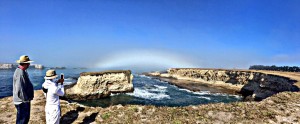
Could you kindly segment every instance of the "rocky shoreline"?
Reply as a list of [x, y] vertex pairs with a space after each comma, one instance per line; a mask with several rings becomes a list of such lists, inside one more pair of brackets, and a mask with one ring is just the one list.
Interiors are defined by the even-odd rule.
[[[61, 123], [122, 123], [164, 123], [169, 124], [174, 123], [178, 124], [185, 123], [300, 123], [300, 92], [279, 92], [259, 102], [236, 102], [224, 104], [224, 103], [209, 104], [203, 105], [197, 105], [182, 107], [163, 107], [136, 105], [116, 105], [105, 108], [97, 107], [92, 107], [81, 105], [75, 102], [70, 102], [66, 100], [60, 100], [62, 113]], [[35, 96], [31, 104], [32, 105], [30, 123], [35, 124], [45, 124], [45, 118], [44, 108], [45, 104], [45, 98], [41, 90], [35, 91]], [[15, 123], [16, 115], [16, 110], [12, 101], [12, 97], [7, 97], [0, 99], [0, 123]], [[288, 78], [294, 81], [293, 83], [295, 86], [299, 86], [300, 77], [300, 73], [270, 72], [264, 72], [254, 71], [260, 73], [276, 75], [282, 77]], [[186, 85], [189, 87], [193, 87], [193, 85]], [[186, 83], [196, 82], [195, 81], [187, 82]], [[93, 75], [93, 73], [88, 75]]]
[[[130, 105], [123, 106], [119, 105], [111, 106], [106, 108], [85, 106], [75, 103], [70, 103], [64, 100], [61, 100], [61, 104], [62, 114], [61, 123], [73, 123], [77, 124], [84, 123], [146, 123], [150, 124], [155, 123], [164, 123], [168, 124], [179, 123], [232, 123], [300, 123], [300, 92], [283, 92], [272, 96], [260, 102], [237, 102], [225, 104], [221, 103], [203, 105], [182, 107], [158, 107], [152, 106]], [[45, 98], [41, 90], [35, 91], [35, 97], [31, 104], [32, 105], [30, 123], [33, 124], [45, 124], [45, 118], [44, 108], [45, 104]], [[12, 101], [12, 97], [8, 97], [0, 99], [1, 106], [0, 117], [0, 123], [7, 124], [15, 123], [16, 111]]]
[[228, 91], [232, 94], [241, 94], [247, 100], [254, 100], [259, 101], [280, 92], [286, 91], [290, 91], [295, 92], [299, 91], [299, 73], [295, 72], [278, 72], [270, 71], [236, 70], [213, 69], [185, 68], [172, 68], [165, 72], [159, 72], [145, 73], [145, 75], [155, 77], [161, 80], [169, 82], [171, 84], [194, 91], [206, 90], [200, 87], [204, 85], [212, 87], [224, 89]]
[[144, 75], [149, 76], [153, 78], [157, 79], [161, 81], [167, 82], [172, 85], [174, 85], [180, 88], [186, 89], [194, 92], [205, 91], [209, 91], [211, 93], [222, 93], [236, 95], [241, 95], [234, 90], [228, 89], [221, 87], [217, 87], [210, 84], [200, 83], [194, 81], [181, 79], [178, 79], [170, 77], [164, 77], [154, 76], [147, 74]]

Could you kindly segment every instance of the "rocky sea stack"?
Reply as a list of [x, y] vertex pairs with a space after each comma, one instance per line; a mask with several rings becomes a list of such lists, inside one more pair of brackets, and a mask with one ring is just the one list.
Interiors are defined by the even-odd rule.
[[133, 92], [133, 89], [134, 90], [132, 81], [133, 77], [130, 70], [116, 70], [112, 71], [94, 72], [85, 72], [81, 73], [79, 78], [78, 79], [77, 83], [67, 88], [66, 87], [66, 92], [65, 97], [68, 99], [77, 100], [81, 100], [96, 99], [110, 96], [111, 93], [122, 93]]

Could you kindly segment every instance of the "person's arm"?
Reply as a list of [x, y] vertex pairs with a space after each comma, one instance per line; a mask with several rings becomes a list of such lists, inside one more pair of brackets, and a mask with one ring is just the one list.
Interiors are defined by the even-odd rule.
[[15, 75], [15, 85], [14, 83], [17, 94], [18, 98], [19, 98], [23, 101], [25, 101], [26, 95], [26, 93], [24, 93], [24, 86], [25, 80], [22, 74], [19, 72], [19, 73]]
[[56, 92], [54, 93], [59, 96], [63, 96], [65, 94], [64, 90], [64, 86], [63, 85], [59, 85], [57, 88]]

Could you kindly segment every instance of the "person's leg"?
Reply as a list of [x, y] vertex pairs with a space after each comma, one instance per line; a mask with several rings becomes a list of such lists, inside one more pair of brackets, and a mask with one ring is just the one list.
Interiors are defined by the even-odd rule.
[[46, 105], [45, 108], [45, 112], [46, 120], [46, 124], [50, 124], [51, 121], [50, 120], [51, 115], [49, 111], [49, 106]]
[[16, 105], [15, 106], [17, 110], [16, 124], [24, 124], [25, 123], [24, 112], [25, 112], [24, 109], [24, 103], [20, 103], [22, 104]]
[[26, 102], [24, 106], [24, 110], [25, 122], [27, 124], [29, 121], [30, 117], [30, 113], [31, 103], [30, 102]]
[[60, 106], [56, 106], [58, 105], [52, 107], [55, 107], [54, 112], [55, 113], [54, 116], [55, 120], [54, 118], [54, 124], [60, 124], [60, 114], [61, 114], [60, 110]]
[[17, 109], [16, 120], [16, 124], [19, 124], [20, 116], [20, 105], [16, 105], [15, 103], [16, 111]]
[[58, 105], [47, 105], [46, 112], [46, 122], [50, 124], [59, 124], [60, 120], [60, 110]]

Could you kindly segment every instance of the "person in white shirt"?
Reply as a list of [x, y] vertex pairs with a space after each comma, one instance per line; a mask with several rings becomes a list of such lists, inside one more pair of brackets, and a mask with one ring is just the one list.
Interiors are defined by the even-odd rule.
[[64, 79], [57, 79], [57, 75], [55, 70], [49, 70], [46, 72], [45, 81], [42, 86], [46, 97], [46, 104], [45, 108], [46, 116], [46, 123], [49, 124], [59, 124], [61, 115], [60, 104], [59, 96], [63, 96], [65, 92], [64, 91], [64, 87], [63, 85]]

